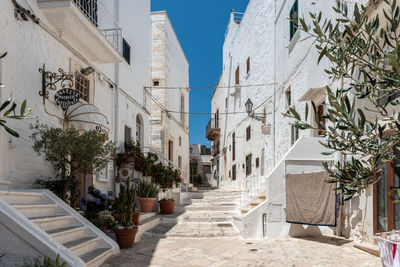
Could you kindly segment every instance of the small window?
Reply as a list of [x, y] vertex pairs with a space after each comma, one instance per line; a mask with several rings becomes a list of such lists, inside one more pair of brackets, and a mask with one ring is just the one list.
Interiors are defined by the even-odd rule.
[[85, 100], [83, 101], [89, 102], [90, 92], [90, 83], [89, 79], [82, 75], [76, 75], [75, 78], [75, 90], [79, 92], [79, 95], [80, 99]]
[[181, 168], [182, 168], [182, 157], [180, 156], [178, 156], [178, 167]]
[[159, 87], [159, 80], [153, 80], [153, 86], [157, 87], [158, 85]]
[[246, 65], [247, 69], [246, 70], [246, 74], [249, 75], [250, 73], [250, 57], [248, 57], [247, 60]]
[[240, 70], [239, 65], [236, 69], [235, 74], [235, 84], [238, 85], [240, 84]]
[[138, 145], [142, 145], [142, 121], [140, 116], [138, 115], [137, 114], [136, 121], [136, 142]]
[[232, 167], [232, 180], [236, 180], [236, 165], [235, 163]]
[[130, 58], [131, 48], [127, 41], [124, 38], [123, 40], [123, 57], [124, 57], [126, 62], [129, 64], [130, 64]]
[[234, 162], [235, 158], [235, 132], [233, 132], [232, 135], [232, 159]]
[[291, 9], [290, 12], [289, 19], [290, 17], [290, 41], [293, 38], [298, 28], [298, 0], [295, 0]]
[[228, 107], [228, 98], [225, 98], [225, 109], [229, 108]]
[[259, 160], [260, 160], [257, 156], [256, 161], [256, 168], [259, 168], [260, 163]]
[[247, 156], [246, 157], [246, 176], [250, 175], [252, 172], [252, 165], [251, 167], [252, 161], [252, 156], [251, 154]]
[[248, 126], [246, 129], [246, 141], [249, 141], [251, 138], [251, 126]]
[[298, 140], [299, 136], [299, 129], [294, 126], [296, 125], [291, 125], [291, 145], [295, 145], [293, 144]]
[[292, 99], [291, 98], [291, 87], [289, 87], [285, 92], [285, 101], [286, 99], [285, 107], [287, 108], [291, 106]]
[[132, 136], [131, 135], [131, 128], [127, 126], [125, 126], [124, 133], [124, 139], [125, 143], [129, 141], [130, 141]]
[[183, 138], [179, 137], [179, 146], [182, 146], [182, 139]]

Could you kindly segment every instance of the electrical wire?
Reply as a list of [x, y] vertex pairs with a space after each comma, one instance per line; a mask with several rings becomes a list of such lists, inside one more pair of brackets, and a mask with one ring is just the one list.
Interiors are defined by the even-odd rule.
[[[208, 86], [193, 86], [189, 87], [175, 86], [156, 86], [144, 87], [147, 89], [156, 89], [175, 90], [185, 90], [183, 89], [190, 90], [213, 89], [217, 89], [222, 88], [220, 89], [226, 88], [230, 88], [233, 86], [223, 86], [212, 85]], [[240, 85], [241, 88], [254, 87], [259, 87], [261, 86], [274, 85], [278, 83], [265, 83], [263, 84], [258, 84], [244, 85]]]

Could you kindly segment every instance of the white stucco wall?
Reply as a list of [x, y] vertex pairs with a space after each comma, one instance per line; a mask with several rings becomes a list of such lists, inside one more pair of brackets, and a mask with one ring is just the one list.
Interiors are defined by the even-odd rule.
[[[158, 12], [152, 12], [151, 18], [152, 22], [152, 49], [151, 72], [151, 85], [155, 81], [159, 81], [159, 86], [152, 86], [151, 91], [157, 101], [153, 101], [151, 107], [151, 147], [161, 153], [166, 158], [168, 158], [168, 142], [173, 141], [173, 157], [172, 161], [174, 165], [179, 167], [179, 156], [182, 160], [182, 176], [187, 182], [189, 179], [189, 115], [187, 114], [189, 111], [189, 65], [172, 25], [165, 10]], [[181, 119], [181, 97], [184, 97], [184, 117]], [[172, 88], [174, 89], [166, 89], [165, 87]], [[169, 111], [167, 115], [165, 109]]]
[[[119, 80], [115, 76], [115, 63], [102, 64], [89, 60], [79, 46], [67, 42], [59, 37], [35, 0], [30, 0], [29, 3], [37, 17], [41, 20], [40, 25], [36, 24], [30, 20], [26, 21], [17, 20], [14, 16], [14, 6], [11, 1], [4, 1], [0, 10], [0, 48], [1, 52], [7, 51], [8, 55], [1, 63], [1, 80], [6, 86], [0, 93], [0, 102], [4, 101], [8, 96], [13, 96], [20, 104], [25, 98], [40, 122], [55, 127], [63, 127], [62, 120], [47, 113], [63, 118], [63, 112], [60, 107], [54, 104], [54, 92], [50, 91], [49, 100], [46, 100], [46, 112], [42, 103], [42, 98], [39, 94], [42, 82], [41, 75], [38, 70], [46, 63], [46, 70], [55, 72], [60, 68], [70, 72], [70, 60], [74, 61], [83, 67], [91, 66], [95, 68], [94, 79], [93, 104], [107, 117], [110, 139], [121, 145], [124, 139], [124, 125], [130, 125], [134, 136], [136, 128], [135, 116], [139, 113], [143, 117], [142, 137], [144, 146], [148, 145], [149, 112], [143, 108], [144, 102], [143, 87], [149, 85], [150, 43], [151, 26], [150, 17], [150, 1], [135, 0], [105, 1], [112, 15], [115, 15], [114, 7], [118, 7], [122, 35], [131, 44], [131, 65], [124, 62], [119, 63]], [[36, 120], [10, 121], [10, 126], [21, 134], [21, 138], [13, 138], [0, 129], [0, 178], [12, 182], [12, 187], [19, 188], [33, 187], [37, 178], [46, 179], [54, 176], [53, 168], [33, 151], [32, 146], [30, 125]], [[114, 139], [115, 127], [115, 92], [117, 81], [120, 85], [118, 111], [118, 139]], [[95, 185], [105, 192], [114, 190], [114, 177], [109, 177], [108, 181], [94, 181]], [[24, 7], [28, 7], [23, 1], [19, 1]]]

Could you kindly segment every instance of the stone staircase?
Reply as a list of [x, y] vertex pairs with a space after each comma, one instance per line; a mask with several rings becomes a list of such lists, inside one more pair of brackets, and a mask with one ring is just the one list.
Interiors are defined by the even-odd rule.
[[[119, 252], [119, 248], [116, 243], [74, 210], [58, 198], [48, 190], [38, 190], [34, 191], [0, 191], [0, 217], [10, 215], [10, 218], [14, 217], [14, 223], [28, 230], [23, 236], [19, 236], [19, 232], [14, 232], [15, 236], [28, 242], [32, 246], [44, 244], [70, 266], [99, 266], [110, 256]], [[20, 256], [24, 256], [22, 251]], [[48, 256], [51, 254], [43, 254]]]
[[145, 235], [155, 235], [161, 237], [181, 237], [190, 238], [213, 237], [234, 237], [239, 236], [239, 233], [233, 225], [233, 216], [240, 214], [239, 206], [240, 200], [240, 192], [234, 191], [227, 192], [211, 190], [200, 190], [196, 192], [191, 192], [191, 205], [184, 207], [184, 212], [173, 221], [169, 220], [162, 221], [160, 225], [145, 233]]

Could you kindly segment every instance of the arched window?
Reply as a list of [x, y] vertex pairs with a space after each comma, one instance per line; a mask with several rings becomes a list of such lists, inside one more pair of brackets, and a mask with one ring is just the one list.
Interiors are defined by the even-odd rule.
[[140, 146], [144, 145], [142, 143], [142, 120], [140, 115], [139, 113], [136, 117], [136, 143], [140, 145]]

